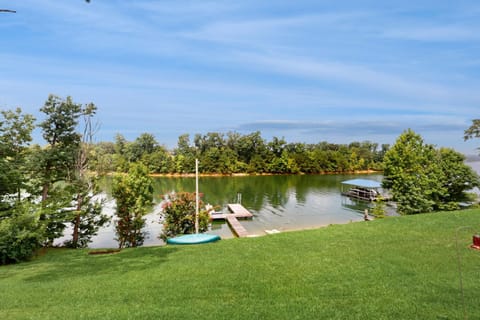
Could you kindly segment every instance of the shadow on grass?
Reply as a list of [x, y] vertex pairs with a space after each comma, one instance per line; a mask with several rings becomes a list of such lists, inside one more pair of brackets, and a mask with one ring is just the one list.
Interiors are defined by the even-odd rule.
[[168, 256], [178, 250], [178, 248], [167, 246], [160, 247], [143, 247], [122, 249], [120, 252], [113, 254], [101, 254], [93, 255], [89, 254], [89, 249], [76, 250], [74, 249], [49, 249], [45, 256], [24, 265], [27, 268], [35, 267], [36, 273], [26, 277], [25, 276], [24, 281], [31, 282], [41, 282], [85, 277], [109, 275], [121, 275], [133, 271], [138, 272], [144, 270], [159, 268], [168, 261]]

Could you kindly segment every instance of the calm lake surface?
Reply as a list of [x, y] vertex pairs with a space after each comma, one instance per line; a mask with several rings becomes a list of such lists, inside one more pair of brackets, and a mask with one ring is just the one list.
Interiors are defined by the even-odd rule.
[[[363, 211], [371, 204], [363, 202], [355, 202], [341, 195], [341, 181], [356, 178], [363, 178], [381, 181], [383, 175], [377, 174], [368, 175], [317, 175], [216, 177], [199, 177], [199, 189], [203, 196], [203, 201], [218, 207], [217, 211], [226, 210], [225, 206], [229, 203], [236, 203], [241, 196], [241, 203], [255, 216], [250, 220], [241, 220], [242, 224], [251, 235], [266, 235], [265, 230], [275, 229], [281, 231], [298, 230], [359, 221], [363, 221]], [[175, 191], [180, 192], [184, 191], [195, 192], [195, 178], [155, 178], [154, 183], [156, 205], [147, 217], [147, 226], [145, 230], [148, 234], [144, 246], [164, 244], [158, 237], [162, 229], [160, 221], [161, 205], [163, 195]], [[101, 229], [90, 245], [91, 248], [118, 247], [114, 232], [114, 226], [112, 222], [110, 225]], [[230, 238], [234, 236], [226, 223], [217, 221], [212, 224], [210, 233], [219, 235], [223, 238]], [[109, 195], [109, 187], [108, 182], [105, 187], [107, 200], [104, 207], [104, 212], [113, 217], [115, 210], [115, 204]], [[469, 163], [476, 171], [480, 173], [480, 162]], [[67, 238], [59, 239], [55, 243], [60, 243]], [[68, 238], [71, 238], [68, 231]]]
[[[378, 174], [369, 175], [302, 175], [280, 176], [248, 176], [226, 177], [199, 177], [199, 192], [203, 194], [202, 201], [216, 206], [216, 211], [226, 211], [226, 204], [235, 203], [239, 200], [254, 216], [252, 220], [241, 220], [242, 224], [251, 235], [266, 235], [265, 230], [275, 229], [279, 231], [298, 230], [351, 222], [363, 220], [363, 211], [371, 204], [363, 202], [355, 202], [341, 195], [341, 181], [356, 178], [364, 178], [381, 181], [382, 176]], [[158, 237], [162, 229], [160, 221], [161, 205], [164, 195], [173, 191], [180, 192], [184, 191], [195, 192], [195, 178], [172, 178], [162, 177], [154, 179], [155, 201], [156, 205], [147, 217], [147, 227], [148, 237], [143, 245], [159, 245], [164, 243]], [[91, 248], [117, 247], [113, 223], [109, 226], [101, 229], [90, 245]], [[217, 234], [224, 238], [230, 238], [234, 237], [228, 225], [222, 221], [214, 221], [208, 233]], [[115, 210], [115, 202], [110, 198], [107, 184], [107, 201], [104, 207], [104, 212], [113, 217]]]

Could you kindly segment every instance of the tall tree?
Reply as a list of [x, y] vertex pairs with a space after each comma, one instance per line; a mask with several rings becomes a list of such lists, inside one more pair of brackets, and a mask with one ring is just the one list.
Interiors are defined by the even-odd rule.
[[391, 189], [393, 195], [398, 204], [398, 211], [403, 214], [410, 214], [428, 212], [436, 210], [446, 210], [458, 208], [458, 202], [465, 200], [465, 191], [479, 185], [478, 177], [472, 169], [463, 163], [464, 157], [456, 151], [449, 149], [435, 150], [434, 145], [425, 144], [421, 136], [409, 129], [400, 136], [390, 150], [386, 152], [384, 159], [384, 175], [383, 186]]
[[47, 200], [49, 189], [55, 182], [64, 180], [72, 174], [75, 168], [76, 158], [80, 146], [81, 136], [76, 130], [82, 111], [81, 105], [73, 102], [71, 97], [68, 97], [64, 100], [57, 96], [50, 94], [45, 104], [40, 110], [48, 117], [38, 126], [43, 130], [42, 135], [49, 146], [44, 150], [43, 171], [42, 202]]
[[194, 164], [193, 164], [196, 157], [196, 152], [195, 147], [190, 145], [190, 139], [189, 134], [184, 134], [178, 137], [177, 147], [174, 151], [175, 157], [175, 171], [179, 173], [190, 173], [195, 171]]
[[148, 133], [143, 133], [138, 137], [137, 137], [135, 141], [129, 145], [130, 150], [129, 154], [131, 162], [136, 162], [141, 160], [143, 156], [151, 154], [160, 146], [153, 135]]
[[71, 96], [64, 99], [54, 95], [50, 95], [41, 110], [47, 117], [38, 125], [42, 130], [42, 135], [47, 143], [46, 147], [37, 151], [34, 162], [37, 182], [39, 185], [42, 207], [41, 220], [46, 222], [47, 245], [52, 244], [54, 239], [62, 235], [66, 223], [70, 218], [72, 213], [67, 208], [72, 205], [72, 197], [71, 188], [67, 188], [69, 182], [73, 181], [76, 170], [77, 157], [81, 144], [81, 134], [75, 131], [82, 113], [82, 105], [73, 102]]
[[68, 246], [76, 248], [81, 247], [86, 247], [91, 239], [97, 232], [99, 228], [105, 224], [108, 220], [107, 216], [102, 213], [102, 207], [103, 203], [99, 194], [97, 183], [96, 172], [95, 174], [88, 171], [90, 156], [93, 146], [93, 138], [98, 126], [93, 124], [92, 120], [96, 112], [97, 108], [93, 103], [89, 103], [82, 109], [83, 121], [83, 131], [81, 144], [77, 152], [75, 164], [75, 172], [71, 180], [67, 181], [70, 185], [73, 196], [73, 201], [75, 208], [71, 222], [73, 228], [72, 239], [66, 242]]
[[436, 153], [432, 145], [425, 144], [421, 136], [416, 134], [413, 130], [409, 129], [401, 134], [391, 149], [386, 152], [384, 159], [384, 175], [383, 186], [391, 189], [393, 195], [398, 204], [398, 211], [403, 214], [411, 214], [429, 212], [433, 211], [440, 196], [446, 193], [446, 190], [442, 184], [443, 179], [443, 174], [436, 160]]
[[152, 203], [153, 199], [152, 195], [153, 191], [153, 185], [152, 180], [148, 175], [148, 168], [141, 164], [132, 164], [127, 175], [117, 174], [114, 178], [112, 189], [112, 194], [116, 201], [116, 213], [118, 220], [116, 223], [116, 233], [120, 248], [127, 247], [134, 247], [142, 245], [146, 235], [141, 231], [145, 224], [145, 216], [148, 208]]
[[34, 116], [22, 113], [21, 108], [13, 110], [1, 111], [0, 128], [0, 264], [19, 262], [30, 258], [41, 245], [44, 240], [44, 233], [43, 224], [39, 222], [38, 206], [27, 198], [21, 197], [21, 193], [28, 187], [28, 177], [26, 168], [28, 153], [28, 145], [31, 140], [31, 133], [34, 127]]
[[19, 200], [21, 190], [25, 189], [25, 185], [27, 181], [27, 177], [25, 174], [26, 157], [28, 152], [28, 145], [32, 140], [31, 134], [34, 127], [34, 116], [27, 114], [22, 114], [21, 107], [14, 110], [0, 111], [3, 118], [0, 122], [0, 200], [7, 195], [11, 196], [15, 195]]

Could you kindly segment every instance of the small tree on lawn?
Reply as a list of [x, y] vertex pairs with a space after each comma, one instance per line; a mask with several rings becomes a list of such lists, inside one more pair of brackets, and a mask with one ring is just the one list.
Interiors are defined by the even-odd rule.
[[[195, 193], [181, 192], [183, 193], [177, 193], [171, 194], [169, 199], [163, 208], [163, 216], [164, 220], [163, 225], [163, 231], [160, 237], [163, 239], [174, 237], [180, 234], [190, 234], [195, 233], [195, 220], [196, 210], [195, 206], [196, 200]], [[204, 209], [199, 210], [199, 232], [204, 232], [208, 230], [209, 218], [208, 212]], [[203, 202], [200, 199], [199, 204], [199, 208], [204, 208]]]
[[82, 109], [82, 113], [84, 122], [84, 127], [81, 144], [77, 152], [74, 170], [68, 182], [69, 182], [75, 208], [71, 221], [73, 229], [72, 235], [72, 239], [65, 242], [66, 245], [73, 248], [82, 248], [87, 246], [93, 236], [96, 235], [99, 228], [109, 221], [108, 217], [102, 213], [103, 202], [100, 198], [100, 192], [95, 174], [88, 172], [88, 167], [91, 156], [91, 151], [93, 148], [93, 137], [98, 127], [92, 124], [92, 119], [96, 112], [97, 108], [93, 103], [89, 103]]
[[26, 201], [22, 203], [18, 202], [9, 213], [9, 217], [4, 217], [0, 216], [0, 264], [16, 263], [22, 261], [30, 259], [41, 246], [44, 239], [44, 226], [40, 221], [38, 205]]
[[372, 209], [372, 213], [375, 217], [376, 218], [385, 218], [386, 214], [386, 206], [384, 200], [381, 196], [379, 196]]
[[116, 229], [117, 239], [119, 243], [119, 248], [128, 247], [134, 247], [142, 245], [146, 234], [141, 230], [145, 225], [145, 216], [148, 208], [152, 205], [153, 197], [153, 187], [152, 180], [148, 175], [148, 168], [141, 164], [132, 164], [127, 175], [120, 174], [114, 177], [112, 194], [116, 201], [116, 213], [118, 220], [116, 223]]

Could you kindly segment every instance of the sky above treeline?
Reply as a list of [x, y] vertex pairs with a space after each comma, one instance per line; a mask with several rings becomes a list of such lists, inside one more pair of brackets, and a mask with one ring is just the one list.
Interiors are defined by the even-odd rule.
[[[18, 107], [42, 120], [43, 116], [39, 111], [49, 95], [70, 96], [78, 103], [95, 103], [99, 110], [96, 118], [100, 124], [96, 141], [112, 141], [118, 132], [131, 141], [144, 132], [153, 134], [161, 144], [173, 149], [181, 134], [188, 134], [235, 131], [244, 134], [259, 130], [265, 139], [282, 136], [289, 142], [320, 142], [345, 143], [368, 140], [380, 143], [392, 143], [405, 129], [410, 128], [422, 135], [426, 143], [449, 147], [468, 154], [476, 154], [480, 139], [463, 142], [463, 132], [480, 113], [480, 1], [403, 1], [325, 1], [317, 0], [167, 1], [79, 0], [36, 0], [0, 1], [0, 9], [16, 9], [17, 13], [0, 13], [0, 110]], [[42, 143], [40, 132], [35, 132], [36, 142]]]

